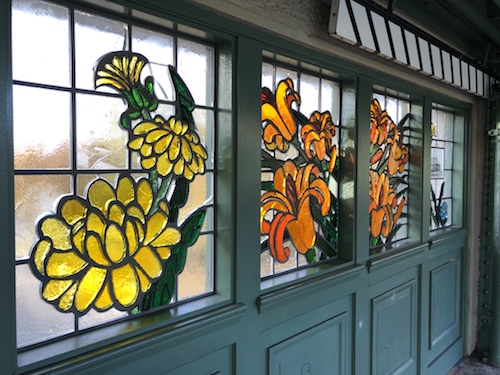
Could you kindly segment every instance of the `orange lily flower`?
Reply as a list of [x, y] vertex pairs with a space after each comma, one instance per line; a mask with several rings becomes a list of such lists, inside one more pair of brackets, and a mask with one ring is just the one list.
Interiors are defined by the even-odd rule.
[[[329, 190], [325, 181], [320, 178], [321, 173], [318, 167], [313, 164], [298, 168], [292, 161], [287, 161], [276, 172], [274, 176], [274, 184], [275, 190], [263, 194], [261, 198], [261, 211], [260, 215], [261, 233], [269, 236], [269, 247], [272, 257], [280, 262], [286, 262], [290, 255], [290, 249], [283, 244], [283, 239], [286, 229], [297, 251], [303, 254], [313, 247], [316, 241], [316, 231], [311, 210], [311, 196], [320, 205], [322, 215], [326, 215], [330, 208], [331, 199]], [[265, 219], [266, 213], [273, 210], [275, 214], [271, 222]]]
[[403, 172], [405, 165], [408, 161], [409, 157], [408, 152], [406, 145], [402, 144], [400, 146], [399, 142], [392, 143], [388, 158], [387, 170], [390, 175], [394, 175], [398, 172]]
[[332, 147], [332, 141], [335, 134], [335, 126], [333, 123], [330, 112], [324, 112], [320, 114], [317, 110], [311, 116], [309, 122], [302, 127], [301, 131], [301, 135], [304, 145], [304, 151], [309, 158], [314, 158], [316, 155], [319, 160], [325, 160], [327, 153]]
[[294, 89], [292, 80], [289, 78], [279, 82], [275, 95], [267, 88], [264, 88], [262, 94], [262, 101], [261, 118], [264, 125], [263, 138], [266, 148], [272, 151], [276, 149], [285, 153], [288, 150], [289, 144], [297, 130], [297, 126], [291, 110], [292, 102], [300, 103], [300, 98], [298, 93]]
[[[389, 185], [389, 178], [385, 172], [380, 175], [374, 171], [370, 171], [370, 200], [369, 204], [370, 224], [370, 232], [375, 237], [379, 237], [382, 233], [382, 236], [387, 237], [400, 217], [405, 204], [405, 197], [402, 198], [398, 204], [396, 195], [394, 191]], [[397, 211], [394, 213], [394, 208]]]
[[393, 123], [391, 119], [385, 110], [382, 110], [380, 104], [377, 99], [373, 99], [370, 105], [370, 119], [371, 123], [370, 128], [370, 143], [375, 144], [381, 145], [387, 140], [389, 127]]

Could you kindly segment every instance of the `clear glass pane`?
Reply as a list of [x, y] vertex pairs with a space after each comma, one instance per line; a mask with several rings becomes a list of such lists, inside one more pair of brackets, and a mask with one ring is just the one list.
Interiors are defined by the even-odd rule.
[[68, 86], [70, 82], [70, 61], [69, 12], [67, 8], [41, 1], [33, 0], [14, 0], [12, 11], [12, 45], [13, 79], [18, 80], [55, 85]]
[[127, 149], [125, 146], [127, 142], [127, 132], [119, 126], [119, 122], [120, 116], [126, 108], [123, 100], [116, 98], [93, 95], [81, 94], [77, 94], [76, 105], [77, 127], [77, 164], [79, 168], [88, 169], [113, 169], [126, 167], [127, 163]]
[[213, 82], [214, 73], [213, 69], [214, 65], [214, 49], [209, 46], [182, 39], [178, 39], [178, 62], [177, 71], [188, 87], [194, 99], [196, 105], [200, 105], [213, 106], [214, 100], [214, 80]]
[[132, 50], [145, 56], [149, 60], [150, 64], [144, 68], [143, 74], [154, 76], [155, 82], [155, 92], [158, 98], [164, 100], [174, 100], [174, 95], [173, 88], [171, 83], [168, 66], [174, 64], [174, 38], [170, 36], [142, 28], [138, 27], [132, 27]]
[[183, 271], [178, 277], [178, 299], [181, 300], [194, 297], [200, 295], [211, 292], [213, 288], [212, 283], [213, 278], [212, 274], [213, 264], [213, 258], [211, 242], [213, 241], [212, 235], [204, 235], [199, 237], [196, 243], [187, 250], [187, 257], [185, 266]]
[[14, 164], [16, 169], [45, 169], [66, 168], [70, 167], [70, 130], [71, 126], [70, 99], [70, 94], [66, 92], [14, 85], [13, 90], [14, 122]]
[[31, 176], [15, 176], [15, 207], [16, 259], [24, 259], [28, 257], [34, 244], [34, 239], [36, 235], [36, 226], [38, 218], [43, 214], [53, 211], [56, 203], [61, 196], [71, 193], [71, 181], [70, 176], [64, 175], [49, 175]]
[[58, 311], [51, 305], [42, 300], [40, 291], [41, 285], [39, 280], [34, 277], [30, 270], [28, 265], [18, 265], [16, 268], [16, 302], [17, 344], [20, 348], [73, 332], [74, 328], [74, 319], [73, 314], [65, 314]]
[[[99, 58], [110, 52], [129, 49], [126, 43], [127, 28], [125, 23], [117, 21], [80, 11], [75, 11], [75, 54], [76, 76], [76, 86], [80, 88], [94, 89], [94, 67]], [[104, 90], [115, 92], [108, 88], [103, 87], [98, 90]]]

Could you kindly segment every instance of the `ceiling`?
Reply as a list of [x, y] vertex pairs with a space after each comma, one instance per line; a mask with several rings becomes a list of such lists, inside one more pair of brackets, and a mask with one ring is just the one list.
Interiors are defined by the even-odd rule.
[[473, 60], [477, 65], [496, 78], [500, 78], [500, 0], [369, 0], [420, 28], [440, 40], [448, 44], [468, 58]]

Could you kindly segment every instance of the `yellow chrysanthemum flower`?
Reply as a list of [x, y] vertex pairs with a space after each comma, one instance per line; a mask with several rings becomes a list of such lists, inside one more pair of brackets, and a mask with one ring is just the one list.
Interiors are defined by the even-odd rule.
[[38, 227], [39, 237], [31, 256], [31, 262], [34, 274], [43, 282], [42, 297], [62, 311], [71, 311], [82, 315], [92, 307], [102, 312], [114, 307], [120, 310], [129, 310], [163, 273], [164, 263], [170, 256], [172, 247], [181, 241], [181, 234], [179, 230], [167, 226], [168, 216], [164, 206], [149, 216], [153, 203], [153, 195], [150, 183], [145, 179], [135, 182], [130, 176], [118, 179], [116, 189], [105, 180], [99, 179], [90, 184], [87, 194], [87, 200], [77, 196], [69, 196], [60, 200], [56, 215], [48, 215], [41, 220]]
[[143, 68], [147, 61], [145, 57], [139, 54], [133, 54], [125, 51], [120, 54], [114, 53], [109, 55], [109, 58], [103, 58], [96, 73], [96, 79], [95, 84], [96, 88], [102, 86], [110, 86], [122, 91], [131, 91], [133, 86], [139, 81], [140, 75]]
[[207, 158], [207, 153], [198, 136], [195, 132], [190, 131], [187, 123], [177, 120], [172, 115], [167, 122], [162, 116], [158, 115], [151, 121], [145, 121], [137, 125], [133, 131], [133, 137], [128, 144], [130, 148], [139, 152], [141, 156], [141, 163], [142, 167], [149, 170], [155, 167], [160, 175], [165, 176], [172, 172], [176, 175], [183, 176], [188, 180], [192, 180], [196, 174], [203, 174], [205, 171], [205, 161]]

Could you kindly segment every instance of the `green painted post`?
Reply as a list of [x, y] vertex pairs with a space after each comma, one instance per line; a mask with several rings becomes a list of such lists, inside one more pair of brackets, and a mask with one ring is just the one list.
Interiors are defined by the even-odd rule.
[[[500, 367], [500, 284], [500, 273], [495, 271], [500, 268], [500, 211], [494, 209], [493, 214], [493, 228], [492, 232], [494, 248], [492, 250], [492, 282], [491, 287], [492, 309], [492, 332], [490, 354], [490, 362], [493, 366]], [[495, 148], [495, 163], [493, 180], [494, 188], [494, 207], [498, 207], [500, 203], [500, 142], [497, 142]], [[496, 129], [500, 129], [500, 104], [497, 98], [495, 103], [496, 113]]]
[[2, 285], [2, 302], [0, 306], [0, 332], [2, 332], [0, 342], [0, 373], [11, 374], [17, 372], [16, 353], [15, 294], [15, 283], [14, 264], [15, 260], [14, 243], [14, 229], [12, 217], [14, 217], [13, 162], [12, 94], [11, 43], [11, 0], [0, 1], [0, 50], [2, 54], [0, 61], [0, 114], [0, 138], [2, 142], [0, 149], [0, 204], [0, 245], [0, 285]]

